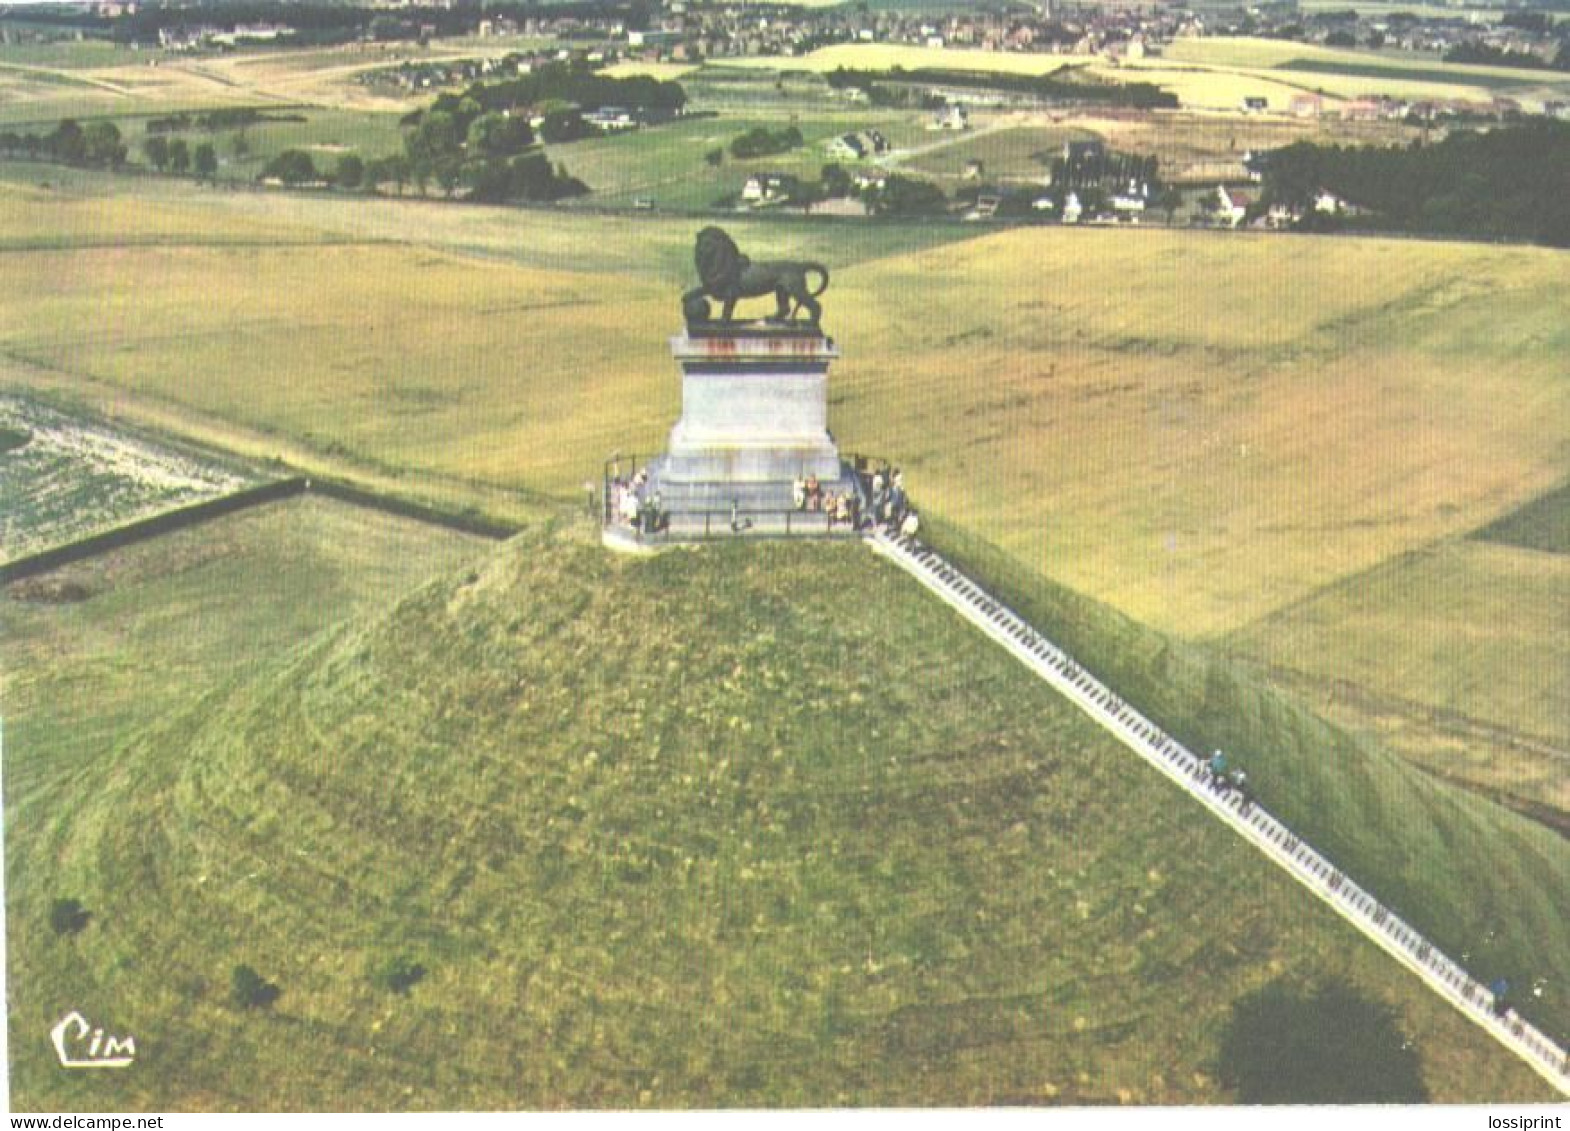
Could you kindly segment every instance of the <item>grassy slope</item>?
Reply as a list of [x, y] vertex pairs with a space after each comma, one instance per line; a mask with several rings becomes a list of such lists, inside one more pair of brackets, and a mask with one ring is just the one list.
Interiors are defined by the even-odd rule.
[[[476, 539], [312, 497], [265, 506], [54, 571], [44, 578], [14, 583], [0, 597], [0, 631], [7, 643], [0, 678], [7, 724], [6, 803], [31, 818], [30, 799], [120, 743], [127, 735], [225, 681], [254, 675], [283, 652], [353, 612], [378, 607], [433, 572], [458, 564], [485, 543]], [[64, 585], [80, 586], [87, 599], [56, 604], [47, 597]], [[29, 753], [42, 748], [52, 752], [47, 760]]]
[[[1046, 689], [895, 571], [857, 547], [741, 546], [627, 562], [572, 537], [522, 538], [376, 616], [343, 626], [255, 681], [160, 722], [60, 785], [56, 823], [40, 842], [13, 837], [12, 956], [29, 977], [13, 999], [14, 1033], [31, 1035], [69, 1001], [138, 1035], [146, 1052], [134, 1073], [63, 1077], [34, 1040], [14, 1039], [14, 1093], [24, 1106], [510, 1107], [1220, 1101], [1212, 1057], [1231, 1002], [1281, 974], [1340, 973], [1398, 1009], [1436, 1099], [1542, 1098], [1543, 1085]], [[284, 990], [270, 1015], [240, 1014], [224, 1002], [227, 972], [235, 962], [252, 963]], [[53, 939], [41, 925], [49, 895], [69, 889], [96, 913], [76, 942]], [[430, 969], [406, 998], [373, 989], [365, 971], [400, 952]]]
[[[1000, 595], [1118, 692], [1193, 749], [1223, 748], [1249, 771], [1252, 784], [1267, 807], [1339, 865], [1487, 982], [1503, 975], [1521, 987], [1540, 977], [1557, 983], [1570, 960], [1570, 919], [1559, 895], [1570, 883], [1570, 851], [1565, 840], [1542, 826], [1429, 778], [1396, 758], [1324, 723], [1293, 699], [1272, 690], [1251, 670], [1212, 651], [1168, 639], [1107, 608], [1040, 579], [996, 548], [928, 514], [939, 546], [993, 584]], [[1570, 1036], [1570, 995], [1550, 987], [1529, 1009], [1562, 1043]]]
[[[1466, 540], [1398, 558], [1277, 613], [1227, 639], [1226, 646], [1268, 665], [1313, 678], [1329, 701], [1345, 698], [1354, 709], [1363, 700], [1373, 716], [1395, 715], [1419, 729], [1407, 738], [1398, 731], [1388, 739], [1397, 749], [1442, 772], [1470, 778], [1570, 813], [1570, 776], [1564, 771], [1570, 745], [1570, 714], [1565, 693], [1570, 664], [1570, 557]], [[1461, 745], [1438, 740], [1421, 725], [1426, 718], [1471, 734]]]

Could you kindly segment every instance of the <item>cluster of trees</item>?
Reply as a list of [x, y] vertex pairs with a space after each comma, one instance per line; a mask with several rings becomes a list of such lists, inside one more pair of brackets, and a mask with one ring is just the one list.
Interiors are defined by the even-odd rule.
[[387, 169], [400, 184], [412, 180], [423, 194], [432, 179], [450, 197], [461, 185], [470, 188], [470, 199], [487, 202], [511, 200], [548, 201], [586, 193], [588, 187], [568, 174], [563, 166], [554, 169], [537, 147], [533, 130], [524, 115], [485, 107], [477, 98], [447, 94], [439, 97], [431, 108], [412, 116], [405, 137], [404, 167]]
[[218, 166], [216, 153], [212, 144], [207, 142], [198, 143], [193, 149], [183, 138], [169, 139], [160, 134], [152, 134], [142, 143], [142, 150], [149, 163], [160, 172], [172, 172], [178, 174], [193, 172], [200, 178], [215, 178]]
[[1148, 186], [1154, 191], [1158, 183], [1159, 163], [1157, 157], [1122, 153], [1097, 146], [1084, 152], [1072, 151], [1069, 156], [1055, 156], [1049, 162], [1052, 186], [1076, 190], [1095, 188], [1121, 190], [1131, 183]]
[[849, 174], [837, 162], [823, 165], [816, 188], [803, 189], [803, 203], [832, 198], [858, 197], [864, 201], [871, 215], [892, 217], [905, 216], [932, 216], [946, 214], [950, 202], [938, 185], [922, 179], [892, 174], [883, 178], [881, 186], [858, 189]]
[[732, 156], [738, 159], [764, 157], [782, 153], [801, 146], [804, 140], [800, 130], [793, 126], [777, 131], [772, 131], [760, 125], [740, 135], [730, 142], [729, 149]]
[[1014, 75], [990, 72], [921, 68], [906, 71], [898, 66], [885, 71], [841, 67], [825, 76], [830, 86], [836, 89], [856, 88], [866, 91], [871, 101], [882, 104], [917, 104], [929, 107], [942, 101], [929, 93], [934, 88], [958, 88], [1028, 96], [1050, 103], [1092, 104], [1142, 108], [1178, 108], [1177, 96], [1150, 83], [1130, 83], [1075, 81], [1049, 76]]
[[[1301, 142], [1270, 154], [1266, 167], [1263, 202], [1304, 210], [1316, 225], [1341, 224], [1415, 233], [1529, 240], [1553, 246], [1570, 247], [1570, 194], [1563, 189], [1570, 181], [1570, 124], [1538, 120], [1484, 133], [1458, 132], [1431, 146], [1377, 148], [1323, 147]], [[1336, 222], [1314, 213], [1309, 206], [1321, 189], [1375, 215]]]
[[611, 106], [634, 108], [647, 112], [676, 113], [686, 104], [685, 89], [678, 82], [657, 80], [649, 76], [614, 78], [597, 72], [583, 62], [549, 64], [525, 75], [495, 83], [476, 83], [460, 94], [446, 94], [439, 97], [431, 109], [452, 111], [464, 99], [473, 102], [485, 111], [499, 111], [533, 107], [553, 102], [568, 103], [587, 110]]
[[0, 132], [0, 151], [11, 156], [22, 156], [80, 166], [117, 169], [125, 163], [129, 151], [115, 123], [104, 121], [91, 122], [84, 126], [72, 119], [65, 119], [46, 135], [6, 131]]
[[193, 129], [210, 132], [228, 129], [242, 129], [248, 126], [265, 122], [306, 122], [306, 116], [299, 114], [275, 114], [265, 115], [257, 108], [224, 108], [196, 114], [185, 112], [148, 119], [145, 128], [149, 134], [179, 132]]

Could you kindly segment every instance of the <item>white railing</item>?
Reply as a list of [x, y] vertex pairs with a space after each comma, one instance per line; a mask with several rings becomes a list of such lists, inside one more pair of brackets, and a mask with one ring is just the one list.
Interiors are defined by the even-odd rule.
[[1562, 1093], [1570, 1096], [1570, 1059], [1563, 1048], [1511, 1010], [1495, 1011], [1493, 994], [1410, 926], [1240, 791], [1215, 789], [1207, 764], [1129, 705], [1013, 612], [930, 548], [877, 532], [868, 537], [874, 549], [895, 562], [1140, 755], [1259, 849], [1462, 1012], [1525, 1061]]

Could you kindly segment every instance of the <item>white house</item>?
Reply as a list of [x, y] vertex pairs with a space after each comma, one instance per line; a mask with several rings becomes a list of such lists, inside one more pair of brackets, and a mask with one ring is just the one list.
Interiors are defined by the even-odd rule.
[[950, 105], [937, 112], [933, 120], [933, 128], [961, 130], [967, 129], [969, 125], [969, 115], [965, 107], [956, 105]]

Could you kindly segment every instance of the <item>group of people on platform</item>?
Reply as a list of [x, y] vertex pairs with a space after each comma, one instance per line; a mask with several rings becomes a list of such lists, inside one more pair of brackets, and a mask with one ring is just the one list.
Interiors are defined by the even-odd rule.
[[851, 488], [839, 493], [825, 489], [815, 474], [796, 478], [793, 484], [793, 503], [797, 511], [827, 514], [830, 528], [841, 523], [853, 530], [868, 530], [881, 526], [890, 534], [909, 540], [914, 539], [919, 528], [919, 519], [914, 509], [910, 507], [902, 471], [885, 465], [871, 474], [858, 473], [869, 504], [864, 512], [861, 493]]
[[639, 534], [661, 533], [669, 528], [670, 514], [663, 508], [660, 492], [649, 490], [647, 471], [641, 468], [627, 481], [618, 473], [610, 481], [609, 513], [613, 519], [632, 527]]
[[[839, 525], [858, 532], [882, 527], [888, 534], [913, 541], [919, 528], [919, 517], [909, 503], [902, 471], [885, 465], [876, 471], [858, 471], [861, 491], [849, 486], [842, 491], [827, 490], [815, 474], [796, 478], [792, 485], [792, 501], [796, 511], [825, 515], [829, 530]], [[671, 516], [662, 503], [660, 492], [651, 486], [646, 468], [637, 470], [629, 479], [616, 471], [608, 481], [607, 520], [628, 526], [641, 535], [660, 533], [669, 530]]]
[[919, 519], [914, 509], [910, 507], [902, 470], [885, 465], [871, 475], [869, 486], [872, 516], [875, 523], [884, 527], [889, 534], [896, 535], [908, 541], [914, 539], [919, 527]]
[[829, 528], [842, 524], [854, 530], [861, 527], [861, 500], [855, 491], [849, 490], [839, 493], [824, 489], [816, 474], [803, 478], [799, 476], [793, 482], [792, 499], [795, 509], [800, 512], [825, 514]]

